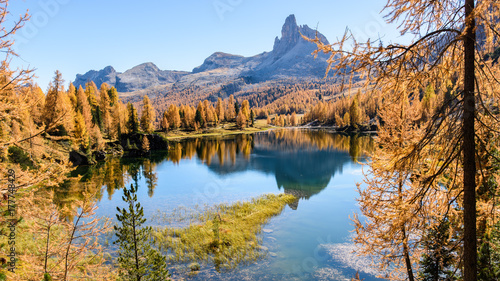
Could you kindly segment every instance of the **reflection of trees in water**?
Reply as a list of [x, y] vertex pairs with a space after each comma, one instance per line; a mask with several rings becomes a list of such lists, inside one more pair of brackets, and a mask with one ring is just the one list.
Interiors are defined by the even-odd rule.
[[157, 164], [166, 161], [171, 161], [177, 164], [183, 159], [198, 159], [216, 173], [221, 175], [248, 170], [255, 170], [274, 175], [279, 189], [283, 188], [285, 192], [293, 194], [298, 198], [307, 199], [311, 196], [320, 192], [328, 185], [332, 177], [337, 173], [342, 171], [342, 167], [351, 160], [356, 161], [373, 147], [373, 142], [371, 138], [366, 136], [348, 136], [317, 130], [284, 129], [252, 134], [233, 135], [227, 137], [190, 139], [171, 143], [169, 153], [153, 153], [147, 158], [119, 158], [111, 159], [91, 167], [81, 167], [72, 174], [81, 177], [68, 180], [57, 189], [56, 198], [62, 203], [72, 197], [79, 198], [84, 187], [90, 190], [98, 190], [99, 201], [102, 196], [101, 187], [105, 185], [109, 200], [116, 190], [131, 182], [137, 185], [140, 178], [144, 176], [149, 196], [152, 197], [158, 181], [156, 170]]
[[184, 140], [179, 142], [172, 143], [169, 153], [169, 159], [174, 163], [179, 163], [181, 159], [191, 159], [196, 156], [200, 160], [210, 166], [215, 159], [218, 163], [223, 164], [226, 162], [235, 163], [238, 154], [243, 155], [245, 159], [249, 159], [252, 152], [254, 135], [244, 134], [241, 135], [232, 136], [229, 138], [201, 138]]
[[131, 182], [137, 186], [141, 176], [144, 176], [149, 196], [152, 197], [158, 181], [156, 170], [157, 163], [167, 160], [166, 155], [153, 155], [149, 158], [132, 159], [130, 158], [113, 158], [93, 166], [78, 167], [71, 175], [71, 177], [62, 184], [55, 188], [55, 200], [58, 205], [62, 207], [70, 203], [76, 199], [82, 199], [82, 191], [86, 190], [97, 194], [96, 200], [102, 200], [104, 186], [107, 192], [109, 201], [117, 189], [120, 189]]
[[156, 189], [158, 178], [155, 171], [156, 169], [156, 164], [152, 162], [148, 159], [146, 159], [143, 163], [143, 167], [142, 172], [143, 170], [143, 175], [145, 178], [146, 185], [148, 188], [148, 196], [153, 198], [154, 192], [155, 187]]

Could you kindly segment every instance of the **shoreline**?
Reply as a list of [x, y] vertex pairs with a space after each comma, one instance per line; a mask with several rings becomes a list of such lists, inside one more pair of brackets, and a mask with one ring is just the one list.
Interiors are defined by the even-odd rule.
[[375, 131], [363, 131], [361, 130], [353, 131], [337, 130], [340, 129], [336, 126], [312, 126], [304, 125], [300, 126], [278, 127], [270, 125], [263, 127], [250, 127], [243, 130], [224, 129], [220, 129], [209, 130], [206, 132], [182, 132], [185, 134], [176, 134], [169, 136], [162, 132], [156, 133], [167, 141], [180, 141], [186, 139], [198, 138], [205, 137], [220, 137], [243, 134], [249, 134], [268, 131], [280, 129], [297, 129], [320, 130], [324, 130], [330, 133], [347, 134], [358, 134], [375, 135], [379, 132]]

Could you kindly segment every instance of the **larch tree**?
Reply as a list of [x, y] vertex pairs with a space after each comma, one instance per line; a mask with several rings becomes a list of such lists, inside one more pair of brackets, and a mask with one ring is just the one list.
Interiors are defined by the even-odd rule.
[[243, 114], [244, 114], [247, 119], [248, 120], [250, 116], [250, 106], [248, 100], [244, 100], [241, 105], [241, 110]]
[[[363, 219], [354, 216], [356, 235], [354, 241], [361, 246], [360, 252], [367, 255], [375, 255], [380, 259], [377, 263], [378, 269], [382, 272], [391, 280], [415, 280], [413, 264], [418, 261], [419, 237], [422, 236], [422, 230], [425, 222], [430, 223], [430, 217], [428, 210], [435, 206], [426, 202], [422, 205], [408, 203], [416, 191], [415, 184], [410, 178], [413, 172], [405, 169], [401, 170], [395, 165], [394, 158], [398, 157], [408, 144], [413, 144], [421, 132], [417, 127], [416, 123], [420, 116], [420, 112], [411, 106], [407, 96], [392, 96], [385, 99], [386, 107], [380, 113], [384, 121], [378, 133], [376, 149], [373, 153], [369, 164], [370, 168], [365, 180], [366, 188], [358, 187], [360, 196], [358, 200]], [[415, 212], [419, 207], [423, 209], [419, 212]], [[436, 192], [436, 196], [441, 194]]]
[[[178, 107], [177, 106], [172, 104], [172, 105], [169, 106], [167, 113], [167, 117], [168, 123], [173, 130], [178, 129], [181, 125], [181, 120]], [[186, 116], [186, 111], [185, 114]]]
[[354, 97], [352, 100], [351, 106], [349, 108], [350, 125], [356, 127], [360, 124], [361, 118], [359, 103], [359, 99], [360, 93], [358, 92]]
[[[486, 126], [481, 120], [498, 114], [490, 101], [498, 101], [498, 91], [487, 91], [487, 89], [498, 89], [499, 82], [495, 75], [498, 64], [493, 64], [490, 54], [494, 52], [500, 39], [500, 3], [495, 0], [434, 1], [430, 0], [389, 0], [385, 7], [387, 22], [397, 23], [402, 35], [412, 38], [409, 44], [384, 44], [381, 40], [359, 43], [348, 30], [339, 42], [327, 46], [317, 38], [312, 40], [318, 45], [318, 52], [330, 53], [328, 70], [348, 79], [358, 74], [367, 81], [365, 90], [369, 92], [379, 91], [386, 95], [405, 95], [407, 89], [415, 92], [431, 83], [440, 83], [444, 85], [446, 81], [455, 81], [458, 91], [452, 98], [440, 105], [426, 126], [426, 130], [418, 143], [394, 159], [399, 170], [411, 170], [425, 161], [424, 154], [429, 158], [439, 157], [444, 161], [431, 161], [419, 178], [421, 184], [410, 202], [424, 202], [430, 195], [429, 188], [445, 174], [462, 175], [462, 181], [453, 181], [454, 187], [450, 191], [457, 189], [462, 190], [452, 202], [458, 203], [462, 211], [463, 229], [463, 276], [465, 281], [477, 280], [476, 191], [476, 187], [484, 179], [477, 169], [478, 162], [476, 158], [481, 140], [476, 137], [476, 131]], [[444, 148], [430, 154], [422, 152], [430, 147], [440, 147]], [[497, 130], [492, 130], [493, 134], [498, 135]], [[498, 127], [497, 117], [494, 125]], [[453, 166], [457, 162], [461, 164]]]
[[230, 95], [228, 100], [225, 115], [227, 121], [233, 121], [236, 116], [235, 110], [234, 106], [235, 100], [233, 95]]
[[219, 122], [221, 122], [223, 121], [225, 117], [224, 112], [225, 114], [225, 109], [224, 111], [225, 106], [224, 101], [221, 100], [221, 98], [218, 98], [216, 108], [216, 112], [218, 119]]
[[99, 109], [99, 103], [97, 97], [99, 91], [96, 85], [93, 81], [92, 81], [85, 83], [85, 93], [88, 100], [89, 105], [90, 105], [92, 117], [92, 123], [100, 128], [102, 125], [102, 119], [101, 112]]
[[246, 127], [247, 119], [245, 115], [242, 111], [240, 111], [236, 119], [236, 123], [238, 128], [240, 129], [244, 129]]
[[111, 114], [112, 120], [112, 124], [110, 132], [110, 136], [114, 139], [119, 139], [121, 135], [125, 132], [124, 124], [126, 123], [125, 118], [125, 116], [124, 111], [125, 113], [124, 105], [118, 100], [114, 102], [112, 102]]
[[112, 123], [111, 109], [110, 104], [110, 100], [108, 92], [109, 90], [109, 85], [106, 83], [102, 83], [101, 86], [99, 93], [99, 109], [101, 113], [102, 125], [102, 130], [106, 136], [110, 137], [110, 134]]
[[[43, 182], [47, 186], [58, 184], [64, 180], [63, 176], [70, 170], [67, 159], [43, 140], [42, 136], [46, 131], [47, 127], [42, 124], [33, 123], [34, 118], [29, 116], [34, 108], [41, 109], [44, 102], [38, 92], [35, 96], [40, 97], [32, 99], [31, 91], [21, 90], [32, 83], [33, 70], [20, 68], [14, 71], [10, 69], [9, 63], [16, 54], [13, 50], [14, 41], [12, 36], [22, 28], [29, 18], [27, 13], [14, 18], [8, 9], [9, 0], [0, 0], [0, 49], [3, 55], [0, 65], [0, 145], [0, 153], [4, 159], [0, 165], [0, 173], [2, 178], [7, 179], [11, 171], [15, 171], [16, 179], [16, 186], [20, 192], [26, 188]], [[14, 159], [10, 159], [7, 154], [8, 148], [14, 146], [29, 158], [29, 166], [36, 169], [23, 168], [23, 163], [19, 163]], [[12, 138], [12, 134], [16, 129], [21, 133], [20, 138]]]
[[433, 112], [435, 105], [436, 94], [435, 91], [433, 84], [429, 84], [425, 89], [421, 104], [422, 110], [422, 117], [424, 120], [428, 120], [433, 114], [435, 112]]
[[295, 112], [294, 111], [291, 115], [291, 126], [297, 126], [298, 124], [298, 119]]
[[165, 132], [167, 132], [169, 128], [169, 124], [168, 119], [167, 112], [164, 112], [161, 123], [161, 129]]
[[70, 100], [71, 104], [74, 110], [76, 107], [76, 102], [77, 104], [76, 97], [76, 93], [77, 89], [76, 88], [73, 84], [71, 81], [70, 84], [68, 88], [67, 94]]
[[110, 100], [111, 106], [113, 106], [117, 103], [119, 102], [119, 98], [117, 90], [113, 85], [108, 91], [109, 98]]
[[73, 130], [74, 122], [74, 113], [69, 99], [64, 90], [62, 75], [57, 69], [53, 79], [49, 88], [45, 102], [44, 113], [45, 124], [48, 131], [61, 135], [68, 135]]
[[149, 152], [150, 150], [150, 143], [148, 139], [147, 135], [143, 135], [141, 145], [142, 150], [145, 152]]
[[75, 118], [75, 128], [74, 130], [75, 140], [77, 147], [80, 147], [84, 149], [82, 150], [86, 150], [89, 145], [89, 136], [83, 115], [79, 112], [77, 112]]
[[148, 96], [146, 94], [143, 99], [143, 104], [141, 120], [140, 125], [141, 123], [141, 128], [144, 132], [148, 133], [152, 133], [155, 129], [154, 125], [155, 115], [155, 111]]
[[80, 113], [81, 113], [87, 127], [87, 131], [92, 125], [92, 117], [91, 108], [89, 104], [88, 99], [83, 88], [79, 85], [76, 96], [77, 101], [76, 106], [76, 111]]
[[25, 92], [28, 96], [27, 100], [29, 100], [31, 105], [30, 108], [30, 113], [33, 119], [33, 121], [36, 125], [40, 126], [44, 121], [44, 115], [43, 117], [44, 112], [45, 102], [45, 96], [42, 90], [39, 86], [35, 85], [32, 85], [28, 88], [25, 89], [29, 92]]
[[207, 123], [207, 124], [212, 122], [213, 120], [213, 113], [211, 111], [211, 105], [209, 101], [208, 100], [204, 100], [203, 102], [204, 118]]

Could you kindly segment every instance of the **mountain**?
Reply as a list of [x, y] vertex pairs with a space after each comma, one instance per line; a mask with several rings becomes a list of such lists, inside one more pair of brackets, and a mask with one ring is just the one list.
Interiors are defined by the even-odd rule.
[[112, 66], [108, 66], [99, 71], [92, 70], [82, 75], [77, 74], [74, 83], [75, 87], [82, 86], [83, 88], [88, 81], [94, 81], [99, 88], [102, 83], [106, 83], [116, 88], [120, 92], [131, 92], [152, 87], [176, 82], [183, 76], [189, 74], [189, 72], [161, 70], [154, 64], [150, 62], [147, 62], [134, 67], [122, 73], [117, 72]]
[[327, 65], [328, 56], [320, 52], [316, 60], [312, 54], [317, 48], [315, 44], [307, 41], [302, 38], [303, 35], [309, 38], [315, 38], [316, 35], [324, 44], [329, 44], [325, 36], [320, 33], [313, 30], [306, 25], [302, 26], [298, 26], [294, 15], [290, 15], [286, 20], [283, 26], [281, 39], [275, 38], [274, 46], [272, 52], [259, 55], [261, 62], [253, 69], [243, 74], [252, 78], [252, 80], [261, 81], [279, 79], [285, 79], [290, 77], [303, 79], [320, 78], [324, 76]]
[[195, 86], [200, 88], [212, 87], [211, 92], [229, 85], [237, 85], [243, 87], [248, 84], [260, 83], [268, 81], [287, 80], [302, 80], [319, 79], [323, 77], [327, 66], [327, 55], [320, 53], [316, 59], [312, 54], [316, 49], [316, 45], [303, 39], [301, 34], [311, 38], [317, 36], [323, 43], [328, 43], [326, 37], [310, 28], [306, 25], [298, 26], [294, 15], [290, 15], [285, 21], [281, 33], [281, 38], [276, 37], [272, 51], [259, 54], [251, 57], [247, 57], [219, 52], [213, 54], [191, 72], [161, 70], [152, 63], [145, 63], [134, 67], [122, 73], [116, 72], [114, 68], [110, 66], [98, 71], [92, 70], [82, 75], [78, 74], [73, 84], [77, 87], [89, 81], [94, 81], [98, 87], [104, 82], [117, 88], [118, 92], [125, 93], [129, 96], [138, 90], [140, 94], [151, 92], [158, 94], [167, 93], [173, 89], [180, 90]]

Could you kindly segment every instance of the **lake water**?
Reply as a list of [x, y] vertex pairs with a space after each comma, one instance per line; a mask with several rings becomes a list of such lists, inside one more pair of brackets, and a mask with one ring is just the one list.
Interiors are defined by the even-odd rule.
[[[372, 138], [365, 136], [346, 136], [313, 130], [285, 129], [246, 135], [237, 135], [221, 138], [200, 138], [171, 143], [171, 151], [154, 153], [149, 158], [137, 159], [126, 158], [113, 159], [90, 168], [81, 168], [76, 172], [81, 174], [88, 187], [98, 190], [99, 207], [97, 215], [115, 218], [117, 206], [123, 207], [121, 187], [134, 183], [139, 184], [138, 198], [152, 226], [169, 226], [156, 218], [159, 212], [168, 213], [175, 209], [235, 202], [239, 200], [247, 200], [268, 193], [291, 193], [300, 199], [296, 202], [288, 205], [280, 215], [271, 218], [260, 235], [263, 248], [267, 250], [267, 255], [253, 264], [239, 266], [234, 270], [217, 272], [212, 264], [204, 264], [196, 274], [190, 273], [184, 265], [168, 265], [174, 279], [205, 280], [350, 280], [358, 270], [366, 281], [377, 280], [367, 266], [369, 259], [356, 257], [350, 239], [353, 226], [349, 218], [353, 214], [359, 212], [355, 199], [357, 195], [356, 184], [362, 182], [363, 153], [373, 146]], [[79, 188], [76, 184], [67, 183], [57, 195], [61, 201]]]

